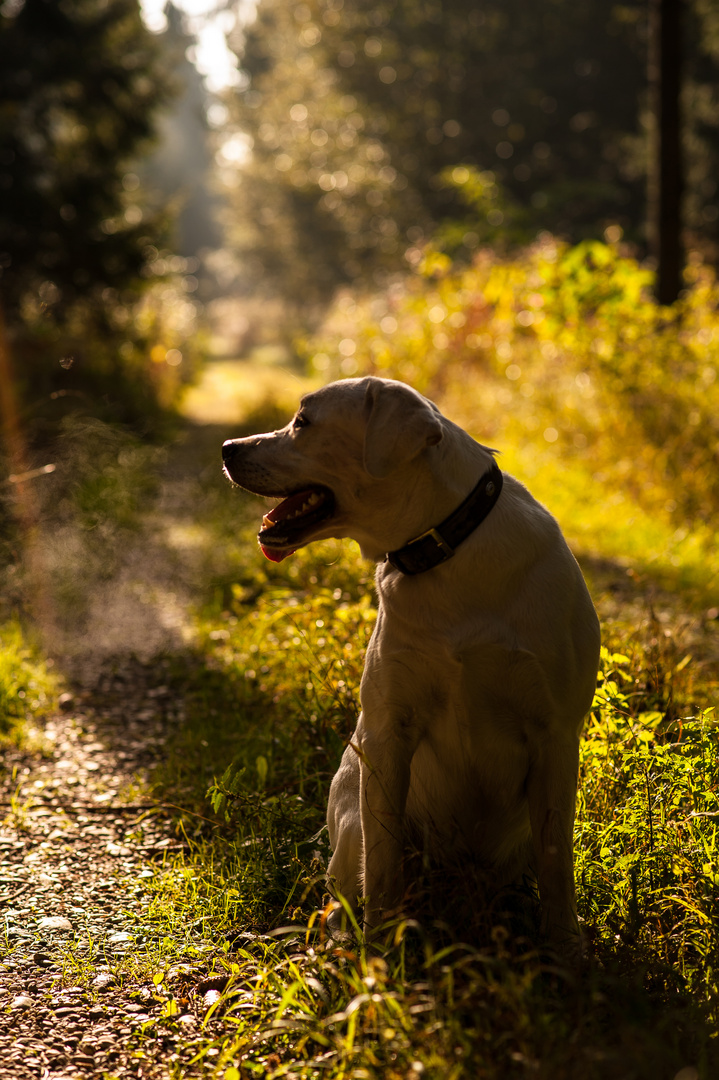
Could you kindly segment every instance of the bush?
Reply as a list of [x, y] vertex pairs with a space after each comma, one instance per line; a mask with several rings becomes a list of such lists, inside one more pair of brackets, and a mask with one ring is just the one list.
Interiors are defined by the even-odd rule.
[[[686, 273], [687, 290], [672, 308], [660, 307], [651, 297], [652, 274], [614, 244], [591, 241], [571, 248], [547, 237], [513, 258], [502, 258], [484, 249], [468, 269], [456, 269], [444, 254], [416, 251], [417, 272], [378, 296], [341, 295], [319, 334], [302, 347], [317, 372], [333, 377], [371, 373], [404, 380], [424, 392], [452, 400], [453, 415], [483, 440], [537, 441], [537, 436], [585, 463], [606, 482], [630, 491], [644, 508], [683, 523], [712, 517], [719, 508], [719, 285], [712, 269], [691, 261]], [[467, 395], [468, 379], [476, 393]]]

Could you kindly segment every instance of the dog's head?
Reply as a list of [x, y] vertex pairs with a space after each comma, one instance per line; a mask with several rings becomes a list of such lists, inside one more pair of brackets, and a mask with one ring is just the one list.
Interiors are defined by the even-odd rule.
[[224, 471], [232, 482], [255, 494], [282, 499], [265, 517], [259, 534], [260, 546], [267, 557], [277, 562], [309, 542], [330, 537], [353, 537], [371, 557], [402, 542], [415, 523], [407, 520], [426, 454], [444, 438], [443, 418], [435, 406], [407, 385], [394, 381], [370, 377], [336, 382], [304, 397], [295, 416], [283, 430], [223, 443]]

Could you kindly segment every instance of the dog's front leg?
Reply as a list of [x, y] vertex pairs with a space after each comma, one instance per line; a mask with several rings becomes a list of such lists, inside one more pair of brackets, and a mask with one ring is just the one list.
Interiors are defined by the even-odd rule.
[[360, 757], [360, 789], [363, 848], [363, 886], [365, 902], [365, 931], [369, 934], [398, 909], [403, 897], [404, 815], [410, 779], [410, 765], [413, 750], [402, 737], [393, 731], [385, 729], [379, 733], [366, 732], [362, 742]]
[[[362, 855], [362, 832], [360, 810], [360, 766], [357, 747], [361, 741], [362, 717], [359, 726], [343, 755], [340, 766], [332, 782], [328, 803], [327, 817], [329, 838], [333, 853], [328, 869], [328, 885], [331, 893], [336, 897], [342, 896], [355, 912], [362, 889], [363, 864]], [[329, 932], [336, 935], [342, 932], [345, 917], [343, 909], [337, 909], [329, 917], [328, 926]]]
[[573, 965], [581, 959], [581, 939], [576, 910], [573, 857], [573, 827], [575, 812], [579, 748], [578, 739], [547, 742], [536, 750], [530, 770], [527, 789], [534, 851], [541, 906], [541, 934], [562, 959]]

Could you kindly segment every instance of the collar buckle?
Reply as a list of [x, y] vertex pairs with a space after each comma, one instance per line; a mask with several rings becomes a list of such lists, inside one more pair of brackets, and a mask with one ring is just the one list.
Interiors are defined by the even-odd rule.
[[489, 470], [482, 476], [474, 489], [453, 513], [437, 526], [429, 529], [400, 548], [386, 554], [385, 560], [404, 575], [415, 575], [431, 569], [452, 558], [460, 544], [483, 522], [496, 503], [502, 490], [503, 479], [501, 471], [493, 460]]
[[433, 540], [444, 557], [442, 561], [445, 561], [453, 556], [455, 551], [440, 533], [437, 528], [433, 527], [414, 539], [411, 543], [417, 543], [427, 539]]

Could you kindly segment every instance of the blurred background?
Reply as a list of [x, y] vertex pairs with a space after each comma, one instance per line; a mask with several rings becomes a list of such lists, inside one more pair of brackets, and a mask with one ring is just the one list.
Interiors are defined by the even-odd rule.
[[[159, 499], [180, 442], [199, 489], [216, 482], [218, 444], [233, 432], [282, 422], [304, 388], [331, 378], [374, 372], [404, 379], [436, 397], [480, 439], [500, 442], [528, 474], [572, 466], [578, 490], [591, 483], [665, 525], [671, 538], [712, 524], [719, 503], [718, 298], [715, 271], [719, 248], [719, 4], [714, 0], [628, 0], [624, 3], [509, 0], [372, 0], [5, 0], [0, 6], [0, 554], [5, 612], [40, 610], [54, 589], [77, 629], [80, 583], [110, 581], [129, 548], [118, 541]], [[569, 529], [593, 549], [612, 547], [605, 531], [598, 537], [588, 509]], [[675, 558], [670, 542], [661, 541], [664, 562]], [[201, 517], [196, 489], [187, 514]]]

